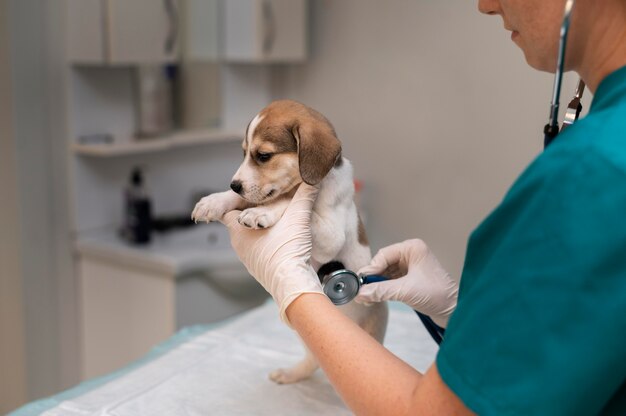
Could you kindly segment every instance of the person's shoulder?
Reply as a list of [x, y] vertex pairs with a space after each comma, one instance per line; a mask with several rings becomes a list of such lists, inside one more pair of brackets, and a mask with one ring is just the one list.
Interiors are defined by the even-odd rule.
[[[626, 122], [621, 122], [624, 128], [600, 124], [597, 117], [590, 117], [569, 128], [561, 135], [527, 167], [510, 189], [502, 202], [501, 207], [515, 207], [519, 210], [533, 208], [532, 200], [540, 205], [545, 203], [546, 199], [566, 201], [572, 199], [577, 199], [587, 194], [590, 198], [598, 192], [609, 190], [613, 193], [626, 193]], [[621, 132], [618, 138], [616, 131]], [[595, 124], [599, 124], [597, 128], [593, 128]]]
[[531, 167], [531, 172], [539, 176], [567, 176], [576, 175], [583, 172], [588, 179], [592, 181], [595, 172], [598, 176], [611, 175], [622, 179], [626, 174], [626, 101], [624, 104], [590, 114], [560, 134], [554, 142], [535, 161]]
[[594, 111], [563, 132], [551, 146], [546, 153], [545, 162], [552, 163], [554, 159], [566, 162], [573, 160], [584, 161], [588, 163], [599, 163], [602, 168], [613, 170], [618, 174], [626, 174], [626, 100], [622, 100], [617, 104], [598, 111]]

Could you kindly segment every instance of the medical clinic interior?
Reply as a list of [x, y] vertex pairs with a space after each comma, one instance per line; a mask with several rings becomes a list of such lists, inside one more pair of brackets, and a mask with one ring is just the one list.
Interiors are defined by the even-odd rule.
[[[267, 376], [278, 368], [296, 365], [305, 351], [295, 332], [281, 322], [276, 304], [240, 261], [223, 223], [191, 220], [195, 205], [206, 195], [231, 190], [233, 178], [244, 159], [248, 126], [259, 112], [276, 100], [293, 100], [319, 112], [332, 124], [344, 156], [353, 168], [354, 201], [372, 252], [393, 243], [413, 238], [424, 239], [453, 279], [460, 279], [469, 235], [503, 198], [510, 185], [543, 149], [543, 126], [548, 121], [553, 75], [530, 70], [499, 20], [478, 14], [476, 0], [0, 0], [0, 413], [15, 415], [214, 415], [351, 414], [321, 369], [305, 380], [280, 385]], [[422, 372], [433, 363], [438, 348], [415, 315], [402, 304], [390, 302], [385, 347]], [[568, 101], [578, 79], [566, 74], [563, 88]], [[583, 98], [586, 112], [591, 93]]]

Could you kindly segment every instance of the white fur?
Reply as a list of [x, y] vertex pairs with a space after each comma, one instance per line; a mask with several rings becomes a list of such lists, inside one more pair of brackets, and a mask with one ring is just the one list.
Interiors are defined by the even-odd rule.
[[254, 135], [254, 133], [260, 122], [263, 120], [264, 116], [257, 114], [253, 119], [250, 124], [248, 128], [248, 133], [246, 139], [248, 147], [249, 146], [251, 142]]
[[[256, 130], [259, 124], [263, 120], [264, 116], [257, 114], [250, 123], [245, 140], [246, 140], [247, 151], [243, 162], [233, 177], [233, 180], [237, 180], [244, 184], [252, 184], [257, 183], [257, 178], [256, 171], [251, 168], [252, 163], [250, 161], [251, 156], [250, 147]], [[265, 189], [254, 189], [254, 197], [251, 199], [260, 201], [262, 199], [262, 195], [266, 195], [269, 190], [264, 194]]]
[[228, 191], [212, 194], [202, 198], [196, 205], [192, 213], [191, 218], [197, 222], [200, 221], [204, 221], [209, 222], [218, 220], [222, 218], [224, 214], [230, 211], [243, 208], [243, 204], [244, 202], [240, 196], [231, 190]]

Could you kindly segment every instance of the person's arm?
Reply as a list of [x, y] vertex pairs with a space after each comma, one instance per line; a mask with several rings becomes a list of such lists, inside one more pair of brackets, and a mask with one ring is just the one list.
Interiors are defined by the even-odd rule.
[[303, 294], [294, 300], [287, 309], [287, 316], [291, 324], [317, 359], [331, 382], [347, 405], [358, 415], [447, 414], [472, 414], [445, 384], [441, 379], [434, 364], [424, 376], [386, 349], [347, 317], [324, 296], [317, 294]]
[[347, 405], [358, 414], [381, 414], [388, 415], [419, 414], [469, 414], [462, 402], [443, 384], [434, 366], [423, 376], [383, 347], [333, 305], [323, 293], [319, 279], [310, 264], [312, 241], [310, 224], [312, 207], [318, 192], [317, 188], [302, 183], [294, 196], [283, 216], [273, 227], [263, 230], [249, 230], [237, 222], [239, 211], [230, 211], [221, 220], [229, 229], [232, 246], [248, 270], [273, 297], [279, 307], [281, 319], [297, 331], [316, 358]]

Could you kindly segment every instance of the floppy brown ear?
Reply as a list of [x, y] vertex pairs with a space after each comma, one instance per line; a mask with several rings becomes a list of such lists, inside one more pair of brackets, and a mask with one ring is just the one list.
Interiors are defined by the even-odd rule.
[[293, 134], [298, 144], [298, 153], [300, 174], [304, 182], [310, 185], [317, 185], [325, 177], [341, 155], [341, 143], [337, 138], [334, 130], [330, 123], [324, 121], [314, 120], [299, 123], [294, 126], [293, 130]]

